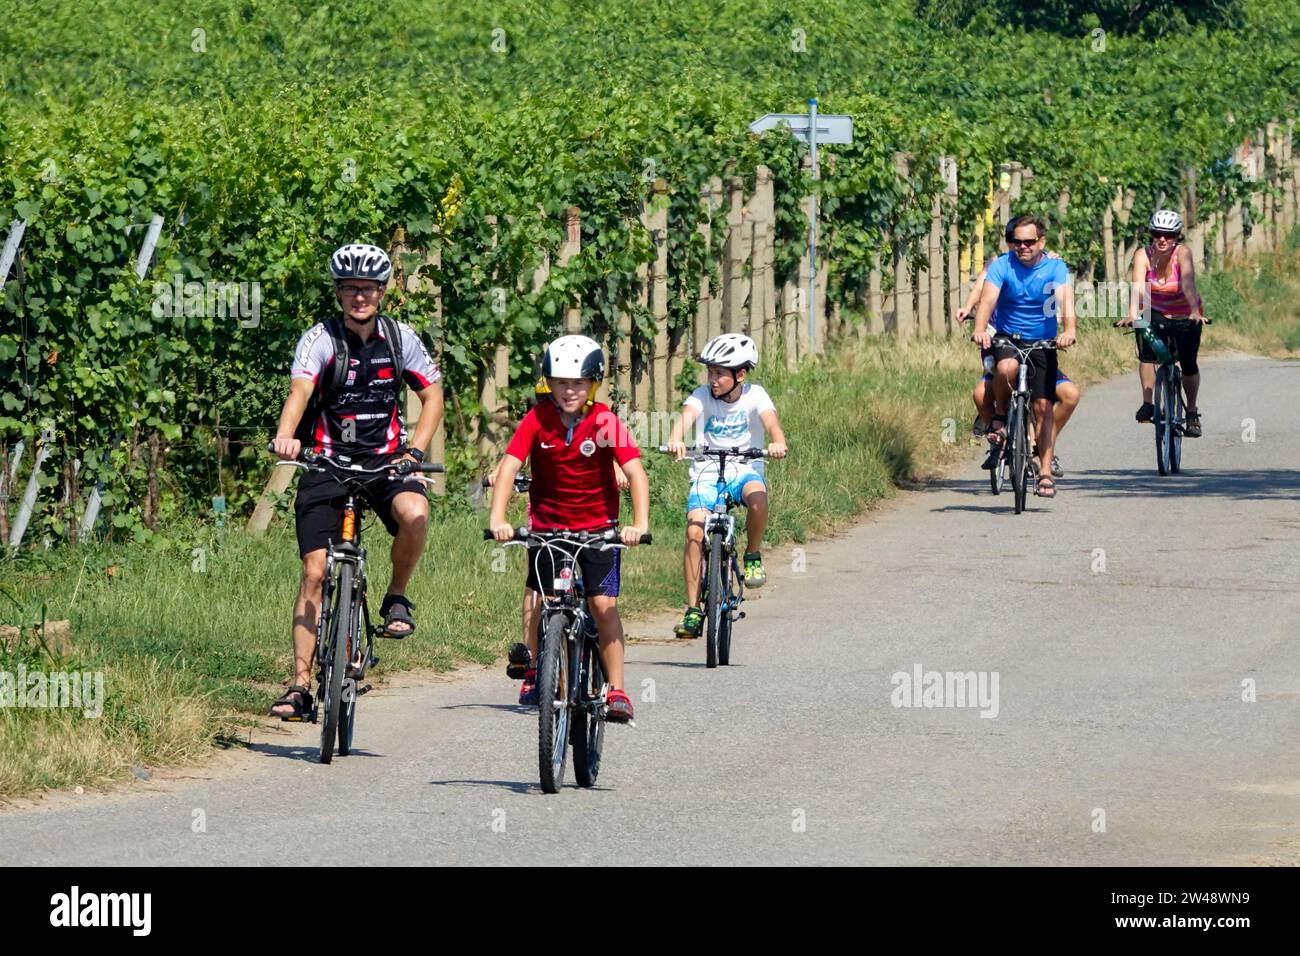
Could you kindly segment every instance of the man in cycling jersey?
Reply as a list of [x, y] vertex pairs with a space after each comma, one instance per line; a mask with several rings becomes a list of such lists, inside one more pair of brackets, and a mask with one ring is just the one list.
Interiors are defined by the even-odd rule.
[[[412, 328], [381, 313], [380, 306], [393, 267], [387, 253], [373, 245], [351, 244], [336, 250], [329, 263], [342, 316], [315, 325], [299, 339], [292, 367], [290, 389], [279, 420], [272, 450], [283, 460], [295, 460], [305, 444], [319, 454], [365, 466], [421, 462], [444, 410], [439, 370]], [[286, 719], [300, 718], [311, 710], [310, 676], [329, 540], [338, 537], [346, 492], [330, 473], [305, 472], [299, 480], [294, 518], [303, 570], [293, 616], [294, 677], [285, 694], [272, 705], [271, 713]], [[425, 544], [429, 506], [423, 485], [416, 480], [394, 481], [383, 475], [365, 481], [369, 503], [392, 536], [392, 578], [380, 610], [384, 636], [402, 639], [414, 631], [413, 606], [404, 593]], [[399, 400], [398, 367], [405, 383], [421, 400], [421, 416], [409, 445]]]
[[[1066, 348], [1075, 342], [1076, 319], [1074, 299], [1069, 273], [1063, 261], [1045, 256], [1045, 224], [1036, 216], [1019, 217], [1011, 241], [1013, 254], [995, 259], [988, 267], [978, 306], [972, 339], [983, 348], [992, 347], [995, 366], [994, 385], [994, 411], [989, 436], [990, 445], [1005, 441], [1006, 413], [1021, 361], [1014, 346], [1053, 339], [1058, 347]], [[1041, 461], [1050, 462], [1053, 454], [1055, 425], [1052, 413], [1057, 372], [1056, 351], [1039, 349], [1030, 353], [1029, 386], [1038, 428], [1037, 447]], [[1040, 472], [1035, 493], [1048, 498], [1056, 496], [1055, 479]], [[988, 328], [996, 310], [996, 337]], [[1058, 314], [1065, 325], [1059, 330]]]

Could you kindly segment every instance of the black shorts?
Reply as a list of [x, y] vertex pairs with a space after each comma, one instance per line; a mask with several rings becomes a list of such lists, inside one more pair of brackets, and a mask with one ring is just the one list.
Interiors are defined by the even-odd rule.
[[[1197, 360], [1203, 325], [1185, 318], [1172, 319], [1158, 312], [1152, 312], [1151, 330], [1167, 342], [1174, 351], [1175, 356], [1184, 375], [1196, 375], [1199, 370]], [[1159, 360], [1144, 340], [1144, 336], [1138, 335], [1138, 355], [1141, 362], [1154, 363], [1159, 364]]]
[[[332, 472], [305, 471], [300, 475], [295, 502], [295, 522], [300, 558], [312, 551], [327, 548], [329, 541], [340, 541], [343, 509], [348, 493]], [[368, 477], [364, 481], [365, 495], [356, 497], [360, 507], [366, 513], [372, 512], [378, 516], [391, 536], [397, 534], [398, 526], [392, 512], [392, 501], [399, 493], [412, 492], [426, 496], [425, 486], [416, 480], [394, 481], [382, 474]], [[382, 461], [396, 459], [397, 455], [355, 459], [363, 467], [375, 467]]]
[[[1037, 349], [1029, 353], [1029, 370], [1028, 383], [1032, 399], [1046, 398], [1054, 403], [1057, 401], [1056, 388], [1058, 366], [1057, 353], [1054, 349]], [[993, 357], [996, 365], [1005, 359], [1010, 358], [1020, 361], [1020, 355], [1006, 336], [999, 335], [993, 338]], [[1032, 340], [1016, 342], [1023, 347], [1032, 344]]]
[[[619, 549], [600, 550], [585, 548], [578, 552], [576, 562], [581, 574], [585, 596], [617, 597], [620, 591], [621, 565]], [[526, 586], [548, 596], [554, 595], [557, 591], [554, 581], [559, 575], [561, 561], [552, 549], [563, 549], [571, 554], [577, 550], [577, 544], [557, 541], [550, 544], [550, 548], [530, 545], [527, 551], [528, 567]]]

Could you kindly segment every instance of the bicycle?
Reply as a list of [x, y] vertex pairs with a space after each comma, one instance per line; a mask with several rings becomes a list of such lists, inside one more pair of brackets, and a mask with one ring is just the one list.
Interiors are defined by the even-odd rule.
[[[608, 682], [599, 651], [598, 633], [585, 596], [576, 554], [583, 549], [624, 549], [618, 528], [602, 531], [532, 531], [520, 526], [505, 547], [536, 545], [535, 567], [539, 570], [542, 552], [550, 551], [554, 573], [550, 596], [543, 591], [538, 668], [539, 776], [543, 792], [554, 794], [562, 786], [568, 746], [573, 745], [575, 779], [580, 788], [594, 787], [602, 761]], [[644, 533], [639, 540], [643, 545], [652, 543], [652, 535]], [[485, 540], [496, 540], [490, 529], [483, 530]], [[557, 543], [576, 544], [576, 548], [558, 547]]]
[[[1161, 312], [1151, 312], [1156, 321], [1140, 318], [1133, 323], [1133, 334], [1146, 343], [1159, 362], [1156, 372], [1153, 394], [1157, 470], [1160, 476], [1179, 473], [1181, 469], [1181, 452], [1185, 423], [1185, 409], [1181, 373], [1176, 338], [1165, 338], [1159, 334], [1158, 325], [1165, 317]], [[1205, 324], [1212, 324], [1207, 318]]]
[[[739, 608], [744, 601], [744, 579], [735, 545], [735, 517], [729, 512], [742, 504], [732, 497], [726, 481], [727, 458], [748, 460], [765, 459], [768, 451], [760, 448], [738, 449], [691, 446], [686, 449], [687, 455], [701, 461], [711, 458], [717, 460], [717, 498], [704, 528], [708, 545], [702, 551], [703, 566], [701, 571], [702, 603], [705, 610], [706, 644], [706, 668], [729, 665], [733, 624], [746, 616]], [[660, 452], [668, 453], [668, 446], [660, 446]]]
[[[1000, 334], [995, 339], [997, 343], [1011, 346], [1018, 354], [1020, 360], [1016, 387], [1013, 391], [1008, 412], [1006, 435], [990, 473], [990, 482], [994, 494], [999, 494], [1006, 478], [1010, 478], [1013, 494], [1014, 514], [1020, 514], [1025, 510], [1029, 479], [1035, 472], [1032, 455], [1031, 430], [1035, 425], [1028, 384], [1029, 358], [1035, 350], [1056, 350], [1054, 340], [1034, 340], [1023, 346], [1014, 338]], [[1001, 474], [1005, 468], [1009, 475]]]
[[[317, 676], [318, 694], [306, 719], [313, 723], [322, 722], [319, 763], [330, 764], [336, 748], [341, 757], [351, 753], [357, 699], [373, 688], [368, 684], [360, 686], [369, 666], [379, 663], [374, 653], [374, 637], [383, 628], [371, 624], [366, 594], [366, 551], [362, 544], [363, 505], [368, 497], [364, 487], [355, 487], [365, 477], [395, 471], [392, 464], [367, 469], [346, 459], [324, 456], [304, 448], [296, 460], [277, 462], [281, 465], [330, 474], [348, 491], [342, 517], [339, 542], [329, 541], [313, 659], [321, 666]], [[432, 481], [416, 473], [443, 473], [443, 464], [413, 463], [409, 471], [390, 474], [390, 480]], [[301, 721], [303, 717], [283, 719]]]

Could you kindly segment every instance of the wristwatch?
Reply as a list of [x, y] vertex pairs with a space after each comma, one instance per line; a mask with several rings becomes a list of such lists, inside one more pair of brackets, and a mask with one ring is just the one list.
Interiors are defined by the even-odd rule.
[[425, 455], [423, 451], [417, 448], [410, 448], [407, 453], [413, 457], [414, 457], [417, 462], [423, 463], [425, 459]]

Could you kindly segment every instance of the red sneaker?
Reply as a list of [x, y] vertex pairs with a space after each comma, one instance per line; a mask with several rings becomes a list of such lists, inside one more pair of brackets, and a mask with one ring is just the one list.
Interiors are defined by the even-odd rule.
[[631, 721], [634, 715], [632, 701], [622, 689], [611, 689], [607, 695], [606, 704], [607, 708], [606, 719], [612, 722], [625, 723]]
[[526, 671], [520, 691], [518, 704], [528, 706], [538, 706], [539, 698], [537, 683], [537, 670], [533, 668]]

